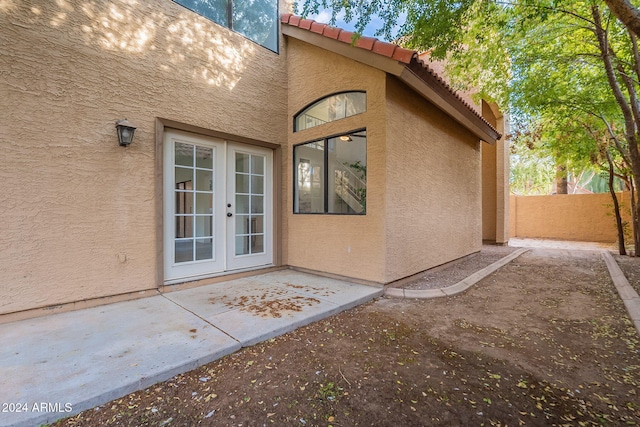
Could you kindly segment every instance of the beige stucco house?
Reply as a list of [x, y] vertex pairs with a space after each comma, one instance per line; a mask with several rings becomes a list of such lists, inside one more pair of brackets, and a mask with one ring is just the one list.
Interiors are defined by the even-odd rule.
[[[503, 116], [488, 104], [475, 107], [454, 92], [412, 51], [365, 37], [352, 44], [351, 33], [284, 13], [288, 5], [260, 0], [258, 9], [242, 10], [239, 2], [219, 12], [189, 0], [24, 2], [11, 0], [0, 2], [0, 96], [2, 100], [0, 176], [3, 187], [0, 220], [3, 226], [0, 249], [0, 317], [3, 321], [145, 296], [280, 268], [295, 268], [381, 286], [478, 251], [484, 239], [504, 243], [507, 238], [506, 169]], [[132, 144], [120, 147], [114, 123], [125, 118], [136, 126]]]

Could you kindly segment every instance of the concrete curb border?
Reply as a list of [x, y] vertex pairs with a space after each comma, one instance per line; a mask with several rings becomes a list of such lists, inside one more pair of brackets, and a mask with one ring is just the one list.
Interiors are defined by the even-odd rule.
[[630, 317], [640, 336], [640, 297], [633, 287], [629, 283], [621, 269], [613, 257], [610, 252], [604, 251], [601, 254], [607, 266], [611, 278], [617, 290], [620, 297], [623, 301]]
[[427, 299], [432, 298], [451, 296], [465, 291], [478, 282], [526, 252], [530, 250], [529, 248], [521, 248], [495, 262], [471, 275], [456, 284], [446, 287], [437, 289], [421, 290], [415, 290], [400, 288], [390, 288], [386, 289], [384, 295], [390, 297]]

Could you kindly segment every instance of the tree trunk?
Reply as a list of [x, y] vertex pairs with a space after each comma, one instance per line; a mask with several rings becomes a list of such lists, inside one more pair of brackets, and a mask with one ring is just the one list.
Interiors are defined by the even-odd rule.
[[556, 194], [568, 194], [568, 187], [566, 167], [562, 165], [558, 165], [556, 175]]
[[[628, 146], [628, 157], [630, 160], [630, 166], [633, 178], [636, 183], [640, 182], [640, 152], [638, 148], [637, 141], [636, 127], [638, 123], [634, 118], [634, 113], [623, 93], [617, 79], [611, 56], [612, 52], [608, 41], [607, 34], [603, 27], [599, 7], [595, 5], [591, 7], [595, 27], [595, 31], [598, 41], [601, 57], [605, 66], [606, 75], [611, 89], [624, 117], [624, 133]], [[636, 255], [640, 254], [640, 236], [638, 236], [638, 220], [640, 213], [638, 204], [634, 203], [635, 205], [632, 210], [632, 214], [634, 227], [634, 252]], [[631, 92], [629, 95], [631, 99], [637, 99], [635, 89], [631, 86], [627, 85], [627, 90]], [[635, 193], [636, 200], [640, 200], [640, 189], [636, 184]]]
[[640, 245], [640, 236], [639, 223], [637, 213], [636, 186], [633, 179], [631, 179], [630, 184], [630, 200], [631, 204], [632, 224], [633, 235], [634, 245], [634, 253], [630, 256], [636, 256], [640, 255], [636, 248]]
[[606, 4], [614, 15], [630, 30], [640, 37], [640, 11], [633, 6], [630, 0], [605, 0]]
[[610, 154], [608, 150], [606, 150], [606, 155], [609, 166], [609, 176], [608, 185], [610, 193], [612, 197], [614, 208], [618, 238], [618, 246], [620, 255], [626, 255], [624, 231], [621, 214], [620, 213], [620, 208], [616, 193], [614, 187], [614, 165]]

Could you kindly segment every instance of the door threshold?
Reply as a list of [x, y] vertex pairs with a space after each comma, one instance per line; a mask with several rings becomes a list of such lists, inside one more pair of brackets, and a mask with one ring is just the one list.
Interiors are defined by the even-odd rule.
[[159, 291], [162, 293], [177, 291], [221, 282], [249, 276], [258, 274], [262, 274], [279, 270], [288, 269], [288, 266], [277, 266], [271, 264], [267, 265], [257, 266], [234, 270], [230, 270], [222, 272], [199, 276], [188, 277], [184, 278], [167, 280], [163, 284], [159, 286]]

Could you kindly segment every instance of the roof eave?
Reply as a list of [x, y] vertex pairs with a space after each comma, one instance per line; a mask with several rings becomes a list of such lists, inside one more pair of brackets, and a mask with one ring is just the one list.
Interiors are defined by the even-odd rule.
[[349, 58], [373, 67], [397, 77], [423, 97], [443, 111], [480, 139], [493, 145], [501, 136], [497, 131], [481, 118], [468, 106], [445, 87], [426, 69], [413, 58], [404, 62], [379, 54], [367, 49], [355, 48], [352, 44], [317, 33], [307, 29], [285, 23], [281, 28], [283, 34]]
[[411, 64], [409, 66], [405, 66], [403, 71], [399, 77], [401, 81], [411, 87], [417, 92], [453, 118], [479, 138], [487, 143], [494, 144], [501, 138], [501, 134], [486, 122], [473, 113], [460, 99], [437, 83], [431, 74], [425, 73], [423, 68], [417, 69], [420, 66]]
[[355, 48], [350, 44], [339, 41], [308, 30], [289, 25], [282, 25], [282, 32], [283, 34], [341, 55], [381, 70], [399, 77], [403, 70], [405, 65], [397, 60], [376, 54], [368, 50]]

